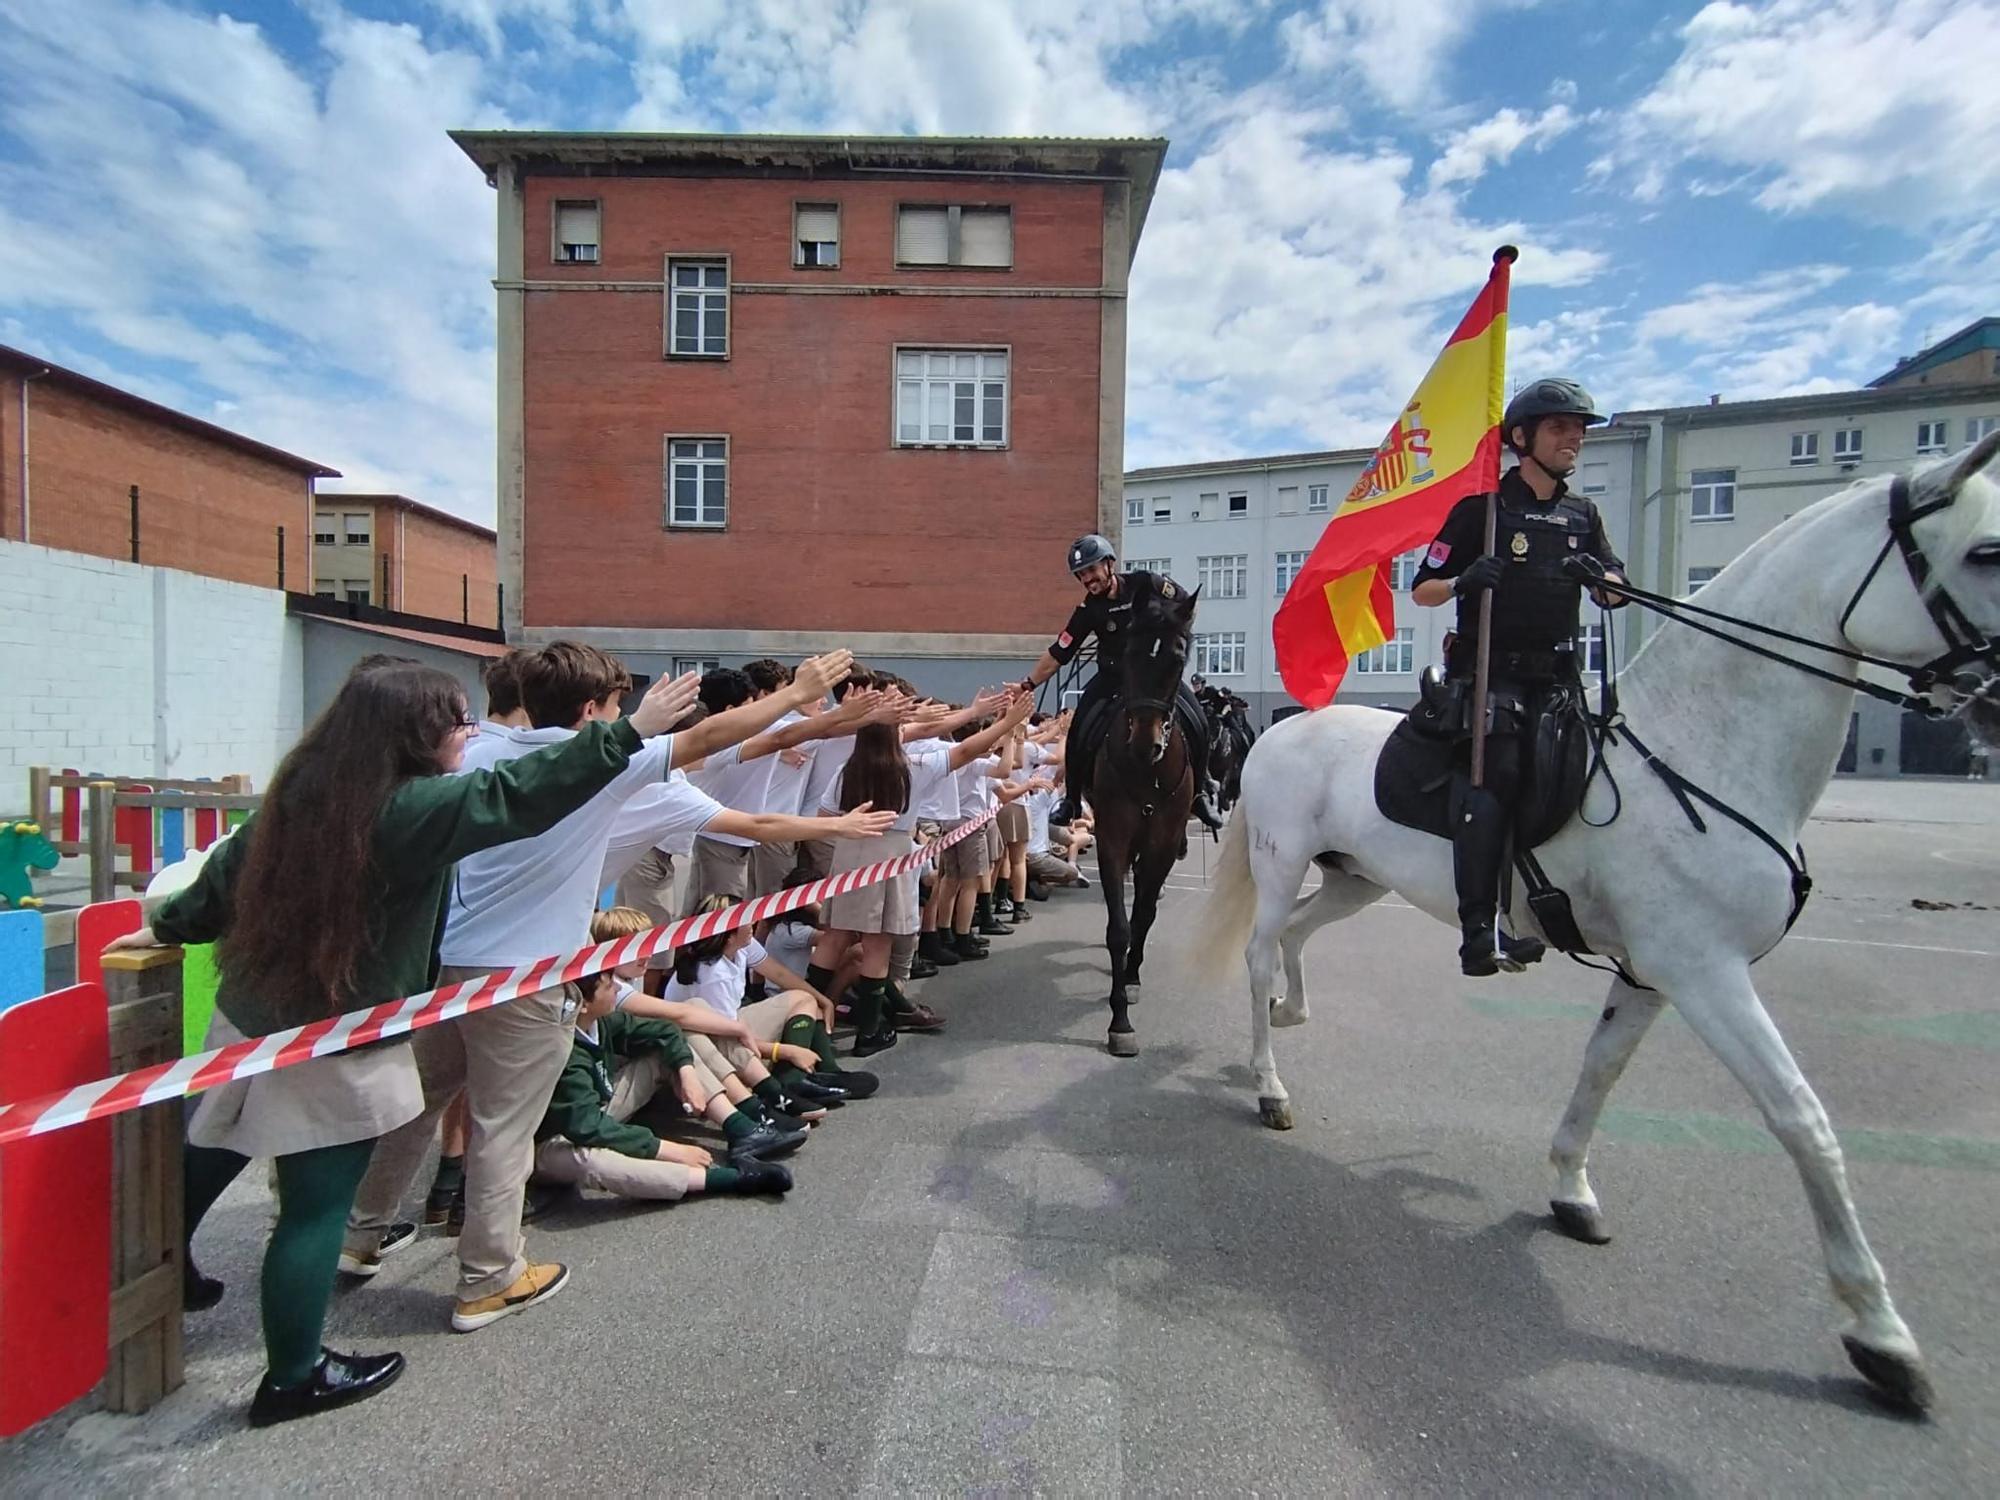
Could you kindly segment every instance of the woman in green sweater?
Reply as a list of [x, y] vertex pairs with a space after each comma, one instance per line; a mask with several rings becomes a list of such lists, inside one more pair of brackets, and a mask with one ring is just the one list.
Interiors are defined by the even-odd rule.
[[[476, 726], [455, 679], [406, 659], [376, 657], [361, 664], [279, 767], [258, 813], [213, 851], [193, 884], [157, 909], [151, 925], [111, 944], [112, 948], [217, 941], [220, 978], [212, 1047], [430, 989], [453, 863], [471, 853], [547, 830], [614, 780], [645, 737], [664, 732], [693, 700], [693, 676], [657, 683], [628, 718], [589, 726], [568, 741], [487, 771], [457, 777], [465, 742]], [[268, 1368], [249, 1409], [252, 1425], [265, 1426], [375, 1395], [402, 1373], [402, 1355], [342, 1355], [320, 1344], [347, 1215], [377, 1136], [422, 1112], [422, 1087], [405, 1037], [223, 1084], [203, 1095], [190, 1123], [186, 1163], [187, 1234], [253, 1156], [276, 1157], [280, 1209], [262, 1263], [261, 1304]]]

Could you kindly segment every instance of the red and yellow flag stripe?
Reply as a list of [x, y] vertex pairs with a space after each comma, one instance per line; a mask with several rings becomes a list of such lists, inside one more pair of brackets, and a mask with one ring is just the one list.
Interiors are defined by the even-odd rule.
[[1352, 658], [1391, 639], [1396, 628], [1388, 565], [1397, 555], [1434, 537], [1452, 506], [1466, 495], [1486, 493], [1498, 484], [1501, 447], [1499, 425], [1504, 404], [1505, 344], [1512, 247], [1501, 248], [1486, 283], [1326, 528], [1275, 615], [1272, 634], [1279, 671], [1288, 691], [1310, 709], [1330, 703]]

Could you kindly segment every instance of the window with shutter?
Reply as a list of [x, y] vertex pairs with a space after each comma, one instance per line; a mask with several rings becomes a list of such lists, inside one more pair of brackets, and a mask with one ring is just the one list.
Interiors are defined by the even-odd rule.
[[905, 206], [899, 209], [896, 248], [897, 263], [907, 265], [943, 265], [949, 263], [950, 233], [950, 209], [944, 206]]
[[1011, 211], [1005, 208], [993, 209], [964, 208], [960, 212], [960, 265], [985, 267], [1008, 267], [1012, 265]]
[[599, 260], [600, 232], [600, 205], [594, 201], [581, 202], [559, 202], [555, 205], [556, 227], [554, 258], [558, 263], [592, 264]]
[[795, 265], [802, 267], [833, 267], [839, 265], [839, 209], [837, 205], [815, 204], [800, 204], [795, 209]]

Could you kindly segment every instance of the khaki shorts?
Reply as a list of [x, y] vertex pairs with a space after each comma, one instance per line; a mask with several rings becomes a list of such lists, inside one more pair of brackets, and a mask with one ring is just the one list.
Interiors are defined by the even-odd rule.
[[750, 895], [751, 846], [736, 845], [698, 836], [694, 842], [694, 854], [687, 872], [686, 889], [682, 903], [684, 916], [695, 914], [704, 898], [719, 895], [740, 901]]
[[796, 846], [788, 842], [760, 843], [752, 847], [749, 891], [754, 895], [765, 895], [782, 889], [785, 881], [797, 864]]
[[809, 868], [814, 878], [822, 878], [830, 872], [833, 851], [836, 840], [814, 840], [800, 843], [796, 846], [799, 863]]
[[997, 817], [986, 823], [983, 832], [989, 865], [997, 864], [1003, 852], [1003, 840]]
[[1067, 862], [1051, 851], [1027, 854], [1027, 871], [1030, 878], [1048, 885], [1076, 885], [1082, 878], [1081, 873], [1074, 864]]
[[[823, 927], [860, 934], [875, 933], [898, 934], [917, 931], [914, 872], [909, 872], [842, 895], [834, 895], [825, 902]], [[835, 875], [909, 853], [913, 843], [907, 831], [893, 829], [872, 839], [842, 840], [835, 845], [831, 873]]]
[[996, 820], [1002, 842], [1006, 844], [1025, 843], [1030, 836], [1030, 825], [1027, 807], [1017, 801], [1002, 808]]
[[[946, 877], [961, 881], [977, 880], [987, 873], [993, 863], [984, 830], [979, 830], [959, 839], [941, 852], [937, 861], [939, 872]], [[946, 829], [947, 834], [964, 825], [964, 819]]]

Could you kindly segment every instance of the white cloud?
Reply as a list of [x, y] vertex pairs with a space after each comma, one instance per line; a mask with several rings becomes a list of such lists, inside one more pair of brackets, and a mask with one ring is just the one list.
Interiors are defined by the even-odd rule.
[[1557, 102], [1535, 116], [1509, 107], [1449, 138], [1441, 155], [1430, 165], [1429, 180], [1432, 188], [1476, 181], [1493, 165], [1505, 165], [1524, 145], [1539, 150], [1571, 129], [1578, 121], [1566, 103]]
[[1911, 228], [1991, 217], [2000, 175], [2000, 5], [1993, 0], [1772, 0], [1768, 4], [1710, 3], [1682, 31], [1682, 53], [1663, 77], [1626, 114], [1626, 136], [1612, 159], [1624, 162], [1703, 160], [1748, 170], [1758, 204], [1777, 212], [1823, 210]]
[[1484, 11], [1500, 8], [1493, 0], [1321, 0], [1317, 7], [1299, 10], [1281, 23], [1280, 34], [1291, 64], [1307, 73], [1352, 73], [1382, 100], [1406, 112], [1441, 103], [1439, 83], [1453, 52]]
[[1831, 286], [1848, 274], [1839, 266], [1815, 264], [1769, 273], [1742, 284], [1708, 283], [1697, 287], [1682, 301], [1652, 309], [1638, 319], [1637, 332], [1642, 340], [1676, 339], [1700, 347], [1734, 347], [1753, 334], [1759, 321]]
[[57, 312], [91, 335], [170, 370], [165, 379], [120, 368], [97, 372], [200, 415], [226, 416], [227, 425], [347, 471], [401, 476], [400, 487], [471, 516], [492, 513], [492, 194], [443, 134], [447, 126], [502, 113], [486, 101], [476, 56], [427, 46], [417, 30], [319, 10], [319, 52], [311, 74], [282, 56], [257, 26], [150, 5], [84, 4], [12, 12], [0, 25], [9, 58], [1, 116], [24, 151], [0, 171], [0, 280], [11, 306]]

